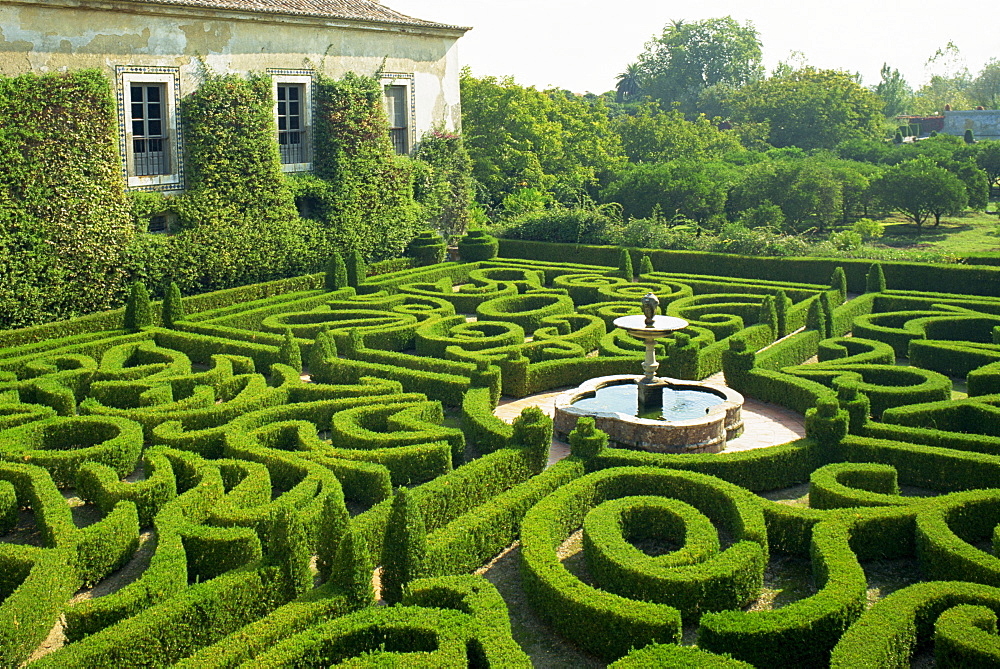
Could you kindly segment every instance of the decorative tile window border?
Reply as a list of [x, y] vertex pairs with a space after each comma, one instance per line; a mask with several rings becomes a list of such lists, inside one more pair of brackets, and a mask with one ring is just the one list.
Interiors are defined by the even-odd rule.
[[299, 84], [304, 86], [305, 112], [304, 126], [306, 143], [306, 153], [307, 161], [298, 163], [282, 163], [282, 171], [287, 172], [303, 172], [312, 170], [312, 158], [314, 147], [313, 120], [316, 116], [315, 111], [314, 81], [316, 76], [315, 71], [308, 69], [293, 69], [267, 68], [266, 72], [272, 79], [272, 93], [274, 100], [274, 116], [277, 120], [277, 85], [282, 84]]
[[[184, 155], [178, 103], [180, 99], [180, 71], [178, 67], [160, 66], [116, 66], [116, 99], [118, 115], [120, 157], [122, 162], [122, 175], [128, 190], [147, 191], [165, 191], [184, 190]], [[126, 89], [133, 83], [162, 83], [167, 94], [167, 99], [164, 105], [166, 112], [166, 125], [169, 131], [168, 139], [171, 164], [170, 174], [149, 176], [134, 176], [129, 174], [129, 130], [128, 125], [129, 115], [126, 108]]]

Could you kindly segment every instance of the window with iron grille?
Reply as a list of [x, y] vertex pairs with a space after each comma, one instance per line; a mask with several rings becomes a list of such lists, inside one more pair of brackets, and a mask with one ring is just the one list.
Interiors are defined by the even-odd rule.
[[140, 177], [145, 176], [170, 174], [169, 147], [169, 138], [167, 132], [166, 105], [166, 85], [159, 83], [145, 83], [133, 82], [128, 87], [130, 119], [132, 162], [132, 175]]
[[301, 84], [288, 84], [279, 82], [276, 87], [278, 140], [282, 164], [298, 164], [308, 162], [307, 151], [305, 113], [305, 86]]
[[407, 85], [386, 85], [385, 89], [385, 105], [390, 128], [390, 137], [396, 154], [405, 155], [409, 153], [409, 110]]
[[307, 70], [267, 69], [272, 79], [274, 103], [274, 113], [277, 131], [276, 135], [283, 172], [290, 173], [308, 171], [312, 169], [312, 138], [311, 133], [312, 111], [312, 85], [314, 72]]
[[173, 67], [116, 65], [117, 82], [116, 93], [119, 114], [120, 146], [124, 179], [128, 189], [168, 191], [183, 189], [184, 164], [182, 139], [178, 126], [177, 101], [180, 97], [179, 80], [179, 68]]

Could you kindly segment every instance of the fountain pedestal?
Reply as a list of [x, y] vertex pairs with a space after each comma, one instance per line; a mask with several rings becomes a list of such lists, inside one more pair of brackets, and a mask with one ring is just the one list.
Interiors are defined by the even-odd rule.
[[666, 383], [655, 376], [659, 364], [655, 355], [655, 340], [688, 326], [688, 321], [677, 317], [648, 314], [644, 315], [637, 315], [618, 317], [612, 322], [615, 326], [624, 330], [630, 335], [645, 342], [645, 356], [642, 366], [645, 375], [638, 381], [638, 402], [643, 408], [655, 405], [662, 401], [662, 391]]

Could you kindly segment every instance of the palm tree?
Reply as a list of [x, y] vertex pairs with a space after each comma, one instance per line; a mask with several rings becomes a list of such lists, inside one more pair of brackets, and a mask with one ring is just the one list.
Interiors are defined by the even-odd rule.
[[616, 96], [616, 102], [621, 103], [627, 102], [635, 99], [643, 93], [643, 89], [640, 80], [643, 73], [638, 63], [628, 64], [624, 72], [617, 75]]

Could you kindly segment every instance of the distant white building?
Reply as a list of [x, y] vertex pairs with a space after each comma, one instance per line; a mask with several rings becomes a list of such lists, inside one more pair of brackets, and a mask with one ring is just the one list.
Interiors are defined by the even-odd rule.
[[123, 172], [129, 187], [153, 190], [183, 189], [183, 151], [177, 112], [177, 100], [197, 87], [201, 60], [216, 73], [267, 72], [273, 78], [279, 149], [287, 172], [311, 170], [312, 81], [319, 72], [338, 78], [348, 71], [371, 75], [382, 67], [386, 106], [394, 145], [398, 153], [408, 153], [422, 134], [433, 127], [460, 130], [459, 64], [455, 44], [468, 28], [425, 21], [400, 14], [372, 0], [4, 0], [0, 6], [0, 75], [96, 68], [105, 71], [114, 84], [117, 99]]

